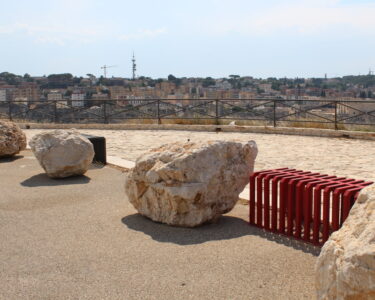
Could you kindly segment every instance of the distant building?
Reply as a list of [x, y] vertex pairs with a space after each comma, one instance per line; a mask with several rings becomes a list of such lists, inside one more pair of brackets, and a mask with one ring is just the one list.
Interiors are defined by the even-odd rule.
[[59, 108], [65, 108], [69, 105], [68, 104], [66, 100], [63, 100], [63, 95], [60, 91], [56, 91], [52, 90], [47, 94], [47, 100], [50, 101], [56, 101], [56, 107]]
[[174, 94], [176, 89], [176, 84], [172, 82], [168, 81], [162, 81], [164, 82], [157, 83], [155, 87], [157, 89], [161, 90], [165, 96], [172, 94]]
[[63, 100], [63, 94], [61, 92], [52, 90], [47, 94], [47, 100], [50, 101], [58, 101]]
[[110, 95], [112, 100], [122, 100], [127, 99], [127, 98], [131, 93], [132, 92], [128, 88], [121, 86], [111, 86], [109, 87]]
[[128, 99], [128, 104], [133, 106], [137, 106], [142, 104], [145, 103], [141, 100], [143, 99], [135, 96], [129, 96]]
[[108, 100], [109, 98], [108, 94], [104, 93], [95, 93], [93, 94], [92, 95], [92, 100]]
[[217, 90], [213, 88], [209, 88], [205, 90], [205, 98], [210, 99], [214, 99], [219, 98], [219, 94]]
[[82, 91], [77, 90], [72, 92], [71, 98], [72, 102], [71, 103], [72, 107], [84, 107], [85, 105], [85, 93]]
[[148, 99], [153, 98], [156, 96], [155, 89], [152, 87], [137, 87], [133, 89], [132, 88], [133, 95], [137, 97], [144, 98]]
[[263, 91], [266, 93], [271, 93], [273, 91], [272, 86], [272, 84], [266, 83], [262, 84], [260, 84], [258, 85], [259, 89], [265, 90]]
[[7, 101], [7, 90], [5, 89], [0, 89], [0, 102], [4, 102]]
[[239, 99], [251, 99], [256, 97], [256, 93], [251, 91], [240, 91], [239, 94]]
[[6, 84], [7, 83], [1, 83], [0, 81], [0, 90], [4, 91], [2, 92], [1, 92], [3, 96], [2, 97], [5, 95], [5, 99], [4, 101], [12, 101], [13, 99], [13, 92], [16, 88], [15, 86]]
[[223, 80], [219, 80], [221, 81], [217, 81], [215, 85], [216, 88], [221, 89], [228, 90], [232, 88], [232, 86], [229, 81]]
[[18, 101], [16, 100], [22, 99], [28, 101], [28, 102], [33, 101], [39, 101], [40, 99], [40, 89], [38, 84], [34, 82], [23, 82], [13, 90], [13, 94], [12, 96], [13, 100]]

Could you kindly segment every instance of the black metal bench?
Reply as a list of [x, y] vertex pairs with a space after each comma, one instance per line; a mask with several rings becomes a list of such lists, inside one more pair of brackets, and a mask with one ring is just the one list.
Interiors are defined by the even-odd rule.
[[95, 154], [93, 160], [93, 162], [99, 162], [105, 164], [107, 163], [106, 156], [106, 141], [104, 137], [94, 136], [85, 134], [81, 134], [85, 137], [93, 144]]

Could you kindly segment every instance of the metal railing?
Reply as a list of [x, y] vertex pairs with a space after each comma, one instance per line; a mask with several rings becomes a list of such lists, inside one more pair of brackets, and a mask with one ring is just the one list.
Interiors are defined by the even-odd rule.
[[0, 101], [0, 119], [7, 119], [22, 122], [84, 123], [123, 123], [129, 120], [150, 120], [159, 124], [165, 121], [171, 121], [180, 122], [184, 120], [193, 120], [197, 123], [202, 122], [216, 124], [239, 120], [251, 125], [252, 124], [274, 126], [301, 126], [305, 123], [309, 123], [309, 127], [318, 127], [340, 129], [348, 125], [361, 125], [375, 126], [375, 101], [365, 100], [331, 100], [327, 99], [311, 100], [289, 100], [256, 98], [254, 99], [145, 99], [109, 100], [83, 100], [13, 101]]

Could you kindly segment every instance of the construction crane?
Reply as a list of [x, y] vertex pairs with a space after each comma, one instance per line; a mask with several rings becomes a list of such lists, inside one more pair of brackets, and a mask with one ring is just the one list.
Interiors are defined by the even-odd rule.
[[136, 62], [134, 53], [133, 51], [132, 64], [132, 79], [135, 80], [136, 76]]
[[105, 65], [100, 68], [103, 69], [104, 69], [104, 78], [108, 77], [107, 76], [107, 70], [108, 68], [117, 67], [115, 65], [111, 66], [109, 66]]

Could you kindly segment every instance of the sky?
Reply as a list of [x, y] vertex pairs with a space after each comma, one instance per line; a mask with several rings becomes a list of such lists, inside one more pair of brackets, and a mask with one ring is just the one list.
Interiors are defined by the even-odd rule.
[[259, 78], [276, 77], [322, 77], [326, 74], [330, 77], [349, 75], [368, 74], [370, 68], [375, 71], [375, 0], [189, 0], [140, 0], [136, 1], [120, 0], [0, 0], [0, 73], [5, 71], [23, 75], [41, 76], [56, 73], [71, 73], [77, 76], [84, 76], [89, 73], [99, 76], [103, 74], [102, 65], [115, 66], [108, 69], [108, 76], [131, 77], [131, 58], [134, 51], [137, 63], [137, 75], [155, 78], [165, 78], [170, 74], [179, 77], [226, 77], [232, 74]]

